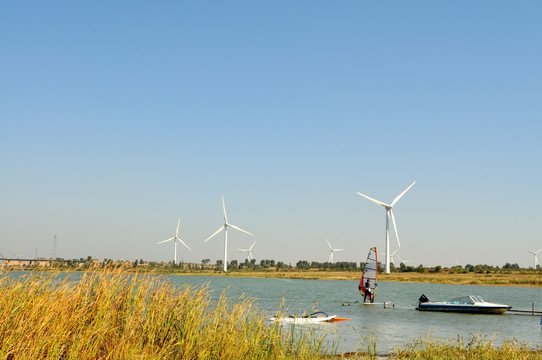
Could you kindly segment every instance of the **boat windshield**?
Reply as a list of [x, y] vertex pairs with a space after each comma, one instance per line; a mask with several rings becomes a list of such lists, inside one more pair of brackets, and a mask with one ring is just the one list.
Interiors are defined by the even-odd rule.
[[480, 296], [474, 295], [470, 295], [472, 296], [467, 296], [455, 298], [448, 301], [446, 301], [446, 303], [451, 304], [473, 304], [476, 302], [485, 302]]

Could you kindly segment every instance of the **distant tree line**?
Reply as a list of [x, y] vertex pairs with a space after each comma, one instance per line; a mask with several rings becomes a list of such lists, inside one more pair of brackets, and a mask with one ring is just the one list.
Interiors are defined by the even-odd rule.
[[[177, 272], [212, 271], [220, 272], [223, 267], [223, 261], [218, 259], [214, 265], [210, 259], [204, 259], [199, 263], [193, 263], [183, 262], [176, 264], [172, 262], [162, 262], [146, 261], [142, 259], [132, 261], [116, 260], [106, 258], [100, 261], [89, 256], [85, 258], [67, 260], [59, 258], [50, 261], [51, 266], [58, 269], [75, 270], [86, 270], [94, 268], [114, 267], [133, 268], [139, 271], [156, 270], [163, 272]], [[326, 271], [363, 271], [365, 262], [337, 262], [333, 263], [301, 260], [294, 265], [272, 259], [252, 260], [245, 259], [242, 263], [234, 260], [228, 263], [228, 271]], [[534, 270], [530, 268], [522, 268], [516, 263], [512, 264], [507, 263], [501, 267], [488, 265], [474, 265], [468, 264], [464, 266], [457, 265], [449, 268], [440, 266], [426, 267], [421, 264], [417, 266], [408, 266], [402, 262], [398, 267], [391, 263], [390, 271], [394, 273], [403, 272], [434, 273], [486, 273], [528, 270]], [[379, 262], [379, 272], [384, 273], [384, 265]], [[18, 266], [25, 269], [33, 269], [38, 266]], [[538, 265], [536, 270], [541, 270]]]

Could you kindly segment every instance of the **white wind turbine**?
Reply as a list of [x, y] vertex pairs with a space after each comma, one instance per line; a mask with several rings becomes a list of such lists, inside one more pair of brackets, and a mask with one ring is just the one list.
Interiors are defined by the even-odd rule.
[[532, 251], [528, 250], [528, 252], [532, 254], [534, 257], [534, 269], [536, 269], [538, 265], [538, 262], [537, 255], [542, 249], [542, 248], [536, 251]]
[[172, 237], [162, 241], [157, 244], [159, 244], [164, 243], [170, 241], [174, 241], [174, 264], [177, 264], [177, 241], [181, 242], [184, 246], [190, 250], [192, 249], [179, 237], [178, 232], [179, 234], [180, 218], [179, 219], [176, 231], [175, 236]]
[[405, 260], [401, 259], [401, 257], [396, 253], [400, 250], [399, 249], [398, 247], [390, 256], [391, 262], [397, 267], [394, 256], [395, 257], [396, 255], [399, 260], [399, 264], [403, 263], [404, 264], [410, 261], [411, 260]]
[[379, 205], [383, 206], [386, 210], [386, 254], [385, 273], [390, 273], [390, 257], [389, 234], [389, 221], [390, 216], [393, 224], [398, 245], [400, 245], [396, 224], [392, 209], [393, 207], [399, 200], [416, 182], [414, 181], [412, 184], [393, 200], [391, 204], [387, 204], [358, 192], [356, 193], [359, 195], [366, 198], [371, 201]]
[[230, 227], [237, 230], [245, 233], [249, 235], [253, 235], [253, 234], [238, 227], [234, 225], [228, 223], [227, 218], [224, 197], [222, 196], [223, 207], [224, 221], [224, 225], [220, 227], [217, 231], [205, 240], [204, 242], [206, 242], [216, 235], [221, 231], [224, 230], [224, 251], [223, 268], [226, 273], [227, 271], [227, 235], [228, 227]]
[[251, 252], [251, 251], [253, 247], [257, 241], [257, 240], [248, 248], [250, 249], [237, 249], [238, 251], [247, 252], [247, 260], [249, 261], [254, 258]]
[[329, 263], [333, 263], [334, 262], [334, 258], [333, 256], [335, 251], [343, 251], [346, 249], [335, 249], [333, 248], [327, 238], [326, 241], [328, 245], [331, 250], [330, 256], [328, 261]]

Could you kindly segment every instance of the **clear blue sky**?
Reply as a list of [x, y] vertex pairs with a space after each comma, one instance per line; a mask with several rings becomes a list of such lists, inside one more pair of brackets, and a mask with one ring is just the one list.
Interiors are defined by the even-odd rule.
[[51, 256], [54, 234], [58, 234], [57, 255], [66, 258], [87, 257], [171, 261], [173, 244], [156, 244], [172, 235], [181, 216], [181, 236], [193, 251], [180, 248], [179, 259], [195, 262], [222, 259], [223, 236], [202, 242], [222, 224], [221, 195], [225, 197], [230, 222], [256, 234], [252, 237], [232, 230], [229, 234], [229, 259], [243, 260], [244, 254], [235, 249], [248, 247], [255, 239], [254, 256], [295, 264], [299, 260], [326, 261], [329, 255], [326, 238], [336, 247], [348, 249], [335, 255], [337, 261], [364, 261], [370, 246], [384, 247], [385, 210], [357, 195], [357, 191], [388, 203], [413, 181], [418, 181], [394, 208], [401, 241], [400, 256], [415, 265], [504, 264], [532, 265], [533, 257], [526, 251], [542, 248], [542, 165], [542, 4], [538, 1], [508, 2], [410, 2], [327, 1], [229, 2], [33, 1], [0, 3], [0, 252], [7, 256]]

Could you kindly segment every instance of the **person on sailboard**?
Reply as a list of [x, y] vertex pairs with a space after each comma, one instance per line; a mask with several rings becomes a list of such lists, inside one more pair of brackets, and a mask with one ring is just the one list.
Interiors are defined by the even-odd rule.
[[374, 297], [372, 295], [372, 291], [370, 285], [370, 281], [371, 280], [367, 279], [364, 286], [365, 290], [364, 293], [364, 303], [366, 302], [366, 298], [369, 297], [369, 301], [372, 303], [374, 301]]

